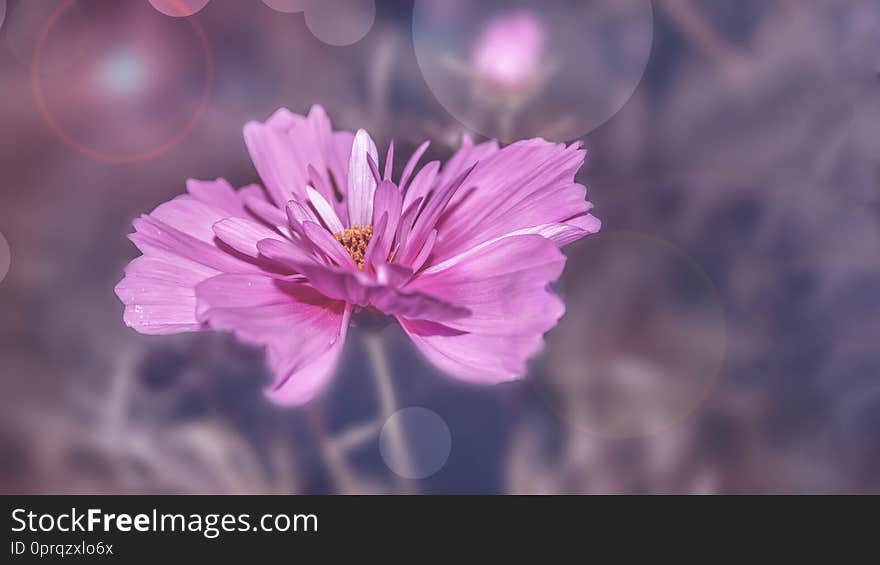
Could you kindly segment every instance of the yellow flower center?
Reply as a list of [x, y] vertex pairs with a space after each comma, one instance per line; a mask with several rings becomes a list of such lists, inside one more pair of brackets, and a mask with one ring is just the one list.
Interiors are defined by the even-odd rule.
[[362, 227], [357, 225], [345, 229], [343, 233], [334, 234], [336, 240], [340, 242], [361, 270], [364, 268], [365, 255], [368, 245], [373, 234], [373, 226], [369, 224]]

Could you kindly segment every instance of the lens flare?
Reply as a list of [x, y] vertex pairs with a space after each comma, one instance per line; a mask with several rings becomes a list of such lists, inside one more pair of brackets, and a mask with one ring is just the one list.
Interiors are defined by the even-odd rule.
[[[422, 479], [432, 476], [442, 469], [449, 457], [452, 445], [452, 437], [448, 426], [443, 418], [433, 411], [422, 407], [408, 407], [394, 413], [383, 426], [380, 436], [380, 452], [384, 462], [395, 474], [407, 479]], [[410, 456], [408, 460], [401, 460], [392, 447], [393, 439], [390, 430], [395, 426], [404, 431]]]
[[[582, 315], [564, 317], [547, 345], [554, 353], [546, 378], [533, 381], [552, 410], [575, 429], [598, 436], [619, 438], [648, 436], [658, 433], [683, 420], [699, 406], [717, 379], [726, 350], [726, 319], [714, 285], [699, 265], [676, 247], [655, 237], [633, 233], [610, 232], [593, 236], [570, 259], [561, 290], [569, 310]], [[577, 281], [577, 287], [565, 286], [566, 281]]]
[[[80, 4], [74, 3], [64, 9], [64, 17], [55, 20], [51, 47], [44, 50], [39, 71], [43, 74], [57, 74], [71, 69], [86, 57], [91, 46], [94, 23]], [[32, 69], [34, 54], [42, 32], [53, 15], [63, 3], [56, 1], [51, 2], [41, 1], [23, 1], [14, 3], [4, 25], [5, 40], [12, 55], [26, 69]], [[2, 20], [3, 7], [0, 7], [0, 20]]]
[[158, 11], [168, 16], [175, 17], [189, 17], [199, 12], [208, 4], [210, 0], [149, 0], [150, 4]]
[[[50, 130], [63, 142], [83, 154], [95, 159], [116, 162], [137, 162], [152, 159], [168, 151], [188, 136], [204, 114], [210, 94], [213, 75], [213, 57], [204, 30], [196, 19], [168, 20], [147, 7], [118, 6], [92, 15], [102, 21], [101, 32], [91, 36], [89, 53], [67, 74], [49, 77], [42, 71], [46, 60], [56, 51], [63, 48], [54, 36], [77, 5], [73, 0], [65, 0], [52, 13], [42, 28], [35, 47], [31, 81], [37, 107]], [[191, 83], [200, 79], [202, 83], [199, 97], [191, 96]]]
[[137, 53], [129, 50], [122, 50], [118, 52], [109, 54], [100, 66], [96, 78], [102, 88], [114, 94], [121, 95], [130, 95], [136, 92], [145, 82], [148, 74], [145, 62]]
[[276, 11], [286, 13], [297, 13], [305, 10], [309, 0], [261, 0], [265, 5]]
[[308, 0], [305, 14], [305, 22], [310, 31], [319, 39], [325, 43], [336, 46], [345, 46], [353, 44], [363, 39], [370, 30], [375, 20], [376, 8], [374, 0], [328, 0], [324, 1]]
[[563, 142], [583, 136], [601, 125], [619, 111], [633, 94], [646, 68], [653, 41], [653, 11], [649, 0], [589, 0], [573, 3], [568, 0], [525, 0], [513, 4], [504, 0], [489, 0], [477, 3], [458, 0], [416, 0], [414, 8], [413, 39], [418, 62], [428, 86], [450, 115], [472, 131], [506, 141], [536, 136]]

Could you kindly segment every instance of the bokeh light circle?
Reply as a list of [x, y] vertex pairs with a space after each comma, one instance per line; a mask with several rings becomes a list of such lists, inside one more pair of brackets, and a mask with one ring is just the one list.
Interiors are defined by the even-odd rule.
[[[41, 34], [53, 13], [63, 4], [65, 0], [51, 0], [29, 1], [24, 0], [13, 4], [6, 19], [4, 32], [5, 40], [10, 52], [17, 62], [26, 68], [31, 69], [35, 50]], [[63, 39], [63, 49], [56, 49], [43, 57], [40, 72], [44, 74], [54, 74], [69, 69], [86, 56], [90, 45], [93, 23], [79, 3], [74, 3], [65, 9], [65, 18], [57, 23], [55, 33]]]
[[208, 4], [210, 0], [149, 0], [149, 3], [158, 11], [168, 16], [175, 17], [189, 17], [199, 12]]
[[308, 28], [318, 39], [325, 43], [336, 46], [345, 46], [353, 44], [364, 38], [374, 23], [376, 12], [375, 0], [306, 0], [305, 21]]
[[[379, 442], [380, 452], [384, 462], [395, 474], [407, 479], [423, 479], [435, 474], [445, 465], [451, 452], [452, 440], [449, 428], [443, 418], [433, 411], [422, 407], [407, 407], [396, 412], [388, 419], [381, 430]], [[406, 443], [408, 459], [399, 460], [393, 447], [395, 426], [401, 431]]]
[[536, 136], [563, 142], [583, 136], [601, 125], [619, 111], [633, 94], [645, 71], [653, 43], [653, 11], [650, 0], [523, 0], [515, 2], [496, 0], [473, 2], [466, 0], [415, 0], [413, 38], [418, 62], [428, 86], [447, 111], [466, 127], [486, 136], [508, 141]]
[[2, 233], [0, 233], [0, 282], [2, 282], [8, 273], [11, 265], [11, 251], [8, 243]]
[[603, 437], [642, 437], [658, 433], [684, 420], [698, 408], [718, 378], [726, 350], [727, 332], [724, 311], [714, 286], [701, 267], [679, 249], [661, 239], [629, 232], [605, 232], [592, 236], [571, 252], [561, 288], [567, 311], [549, 337], [549, 358], [544, 376], [533, 382], [552, 410], [576, 430]]
[[284, 13], [297, 13], [305, 10], [308, 0], [261, 0], [265, 5], [276, 11]]
[[[213, 57], [205, 31], [196, 19], [188, 18], [177, 24], [155, 24], [163, 18], [147, 6], [123, 4], [116, 5], [114, 13], [126, 18], [131, 28], [119, 25], [101, 25], [110, 39], [91, 38], [92, 51], [99, 45], [103, 50], [83, 58], [78, 67], [58, 79], [66, 82], [63, 92], [41, 72], [47, 51], [57, 51], [61, 41], [52, 39], [53, 33], [77, 5], [75, 0], [64, 0], [53, 11], [43, 27], [35, 47], [31, 77], [36, 105], [45, 122], [56, 137], [82, 154], [100, 160], [125, 163], [145, 161], [162, 155], [185, 139], [203, 116], [209, 100], [213, 78]], [[185, 105], [168, 103], [173, 88], [187, 88], [185, 80], [155, 71], [165, 65], [174, 67], [185, 79], [192, 80], [192, 74], [201, 74], [204, 80], [188, 105], [192, 108], [184, 114]], [[189, 38], [190, 49], [183, 50], [159, 34], [151, 34], [149, 25], [179, 25], [189, 32], [174, 32]], [[63, 101], [68, 110], [62, 117], [49, 100]], [[197, 61], [198, 73], [183, 64], [191, 59]], [[105, 135], [101, 143], [87, 139], [88, 135]], [[155, 118], [162, 111], [173, 113], [173, 118]], [[149, 95], [138, 100], [139, 89], [149, 90]], [[76, 133], [71, 120], [78, 120], [81, 131]], [[166, 131], [168, 123], [180, 125]], [[118, 109], [118, 116], [111, 113], [114, 108]], [[109, 11], [95, 16], [107, 16]]]

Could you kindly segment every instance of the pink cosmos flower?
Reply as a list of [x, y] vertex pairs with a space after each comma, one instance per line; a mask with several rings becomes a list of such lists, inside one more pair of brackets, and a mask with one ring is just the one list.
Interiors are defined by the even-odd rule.
[[545, 37], [544, 27], [533, 13], [526, 11], [518, 11], [495, 17], [490, 21], [474, 48], [472, 59], [472, 65], [477, 78], [492, 89], [508, 92], [516, 92], [528, 90], [540, 79], [542, 61], [544, 57]]
[[395, 318], [427, 359], [444, 372], [472, 383], [497, 383], [523, 376], [527, 360], [541, 348], [543, 334], [555, 325], [565, 308], [547, 286], [561, 274], [565, 259], [558, 247], [600, 230], [582, 186], [572, 180], [585, 157], [578, 145], [565, 146], [534, 138], [501, 148], [493, 141], [475, 145], [466, 138], [462, 147], [442, 168], [437, 161], [418, 167], [427, 142], [409, 159], [396, 183], [392, 179], [394, 152], [392, 143], [380, 174], [376, 147], [367, 132], [334, 132], [322, 107], [314, 106], [306, 118], [280, 109], [265, 123], [248, 123], [243, 130], [247, 147], [264, 184], [234, 189], [224, 180], [187, 182], [187, 192], [135, 220], [131, 239], [143, 254], [131, 262], [115, 291], [125, 305], [124, 322], [144, 334], [162, 334], [209, 329], [231, 331], [244, 342], [264, 346], [275, 379], [266, 393], [281, 405], [306, 403], [328, 382], [340, 354], [352, 314], [366, 309]]

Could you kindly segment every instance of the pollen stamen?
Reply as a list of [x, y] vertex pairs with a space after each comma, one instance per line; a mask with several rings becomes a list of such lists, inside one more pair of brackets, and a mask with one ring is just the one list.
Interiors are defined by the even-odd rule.
[[373, 234], [373, 226], [370, 224], [361, 227], [357, 225], [345, 229], [343, 233], [337, 233], [333, 235], [342, 245], [356, 263], [359, 269], [363, 270], [366, 252], [368, 245]]

